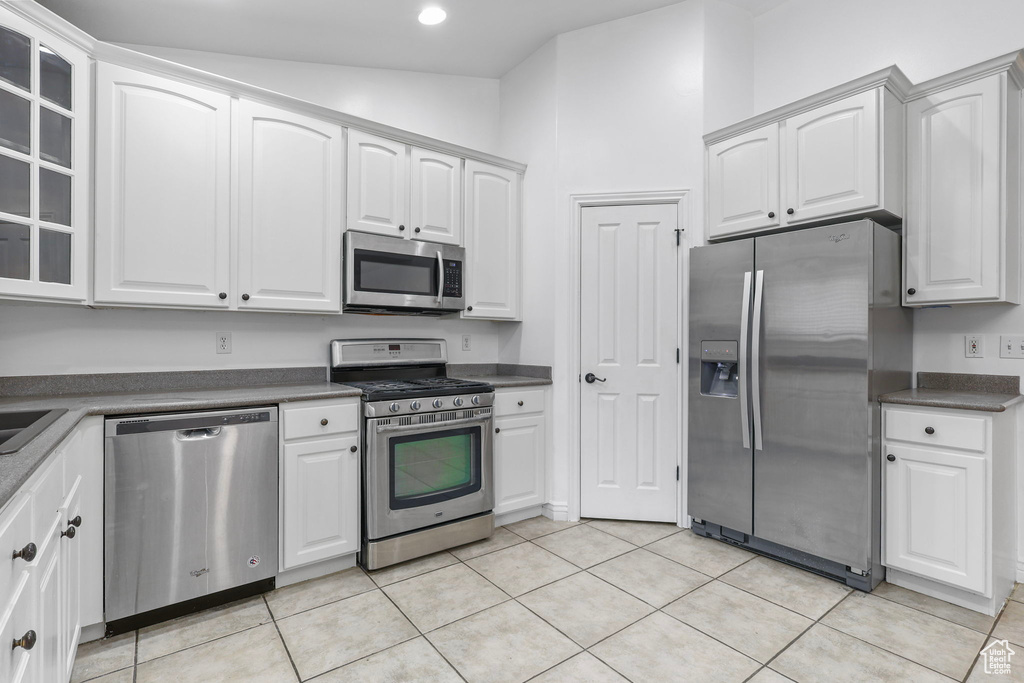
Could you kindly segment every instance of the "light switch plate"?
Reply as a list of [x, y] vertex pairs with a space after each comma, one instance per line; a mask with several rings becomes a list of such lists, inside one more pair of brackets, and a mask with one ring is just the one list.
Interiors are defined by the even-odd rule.
[[1000, 337], [1000, 347], [999, 358], [1005, 358], [1024, 359], [1024, 336], [1018, 335], [1005, 335]]
[[984, 358], [984, 336], [979, 334], [965, 335], [965, 357], [970, 358]]

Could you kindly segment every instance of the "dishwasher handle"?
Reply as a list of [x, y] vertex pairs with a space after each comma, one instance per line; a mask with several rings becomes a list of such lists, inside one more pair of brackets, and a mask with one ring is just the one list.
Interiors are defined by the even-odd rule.
[[222, 431], [222, 427], [213, 427], [190, 429], [178, 430], [176, 433], [176, 438], [181, 441], [195, 441], [209, 439], [219, 437]]

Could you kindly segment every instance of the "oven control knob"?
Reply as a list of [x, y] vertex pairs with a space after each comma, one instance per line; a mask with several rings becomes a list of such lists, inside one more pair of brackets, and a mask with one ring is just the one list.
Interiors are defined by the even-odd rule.
[[471, 400], [472, 404], [477, 405], [479, 405], [482, 399], [478, 396], [473, 396]]
[[390, 404], [389, 408], [391, 412], [398, 412], [402, 408], [401, 407], [397, 402], [393, 402], [395, 403]]
[[415, 400], [411, 402], [410, 407], [413, 411], [417, 411], [421, 408], [421, 404], [419, 401]]
[[458, 407], [463, 405], [464, 401], [462, 397], [457, 397], [453, 400], [453, 404]]
[[438, 409], [442, 407], [443, 403], [442, 399], [438, 398], [437, 398], [432, 401], [432, 405], [433, 407]]

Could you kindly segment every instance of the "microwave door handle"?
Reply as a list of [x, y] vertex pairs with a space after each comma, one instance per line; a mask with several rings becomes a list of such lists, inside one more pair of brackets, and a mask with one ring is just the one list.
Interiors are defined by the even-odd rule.
[[444, 265], [442, 255], [440, 251], [436, 252], [438, 264], [438, 285], [437, 304], [443, 307], [444, 270]]

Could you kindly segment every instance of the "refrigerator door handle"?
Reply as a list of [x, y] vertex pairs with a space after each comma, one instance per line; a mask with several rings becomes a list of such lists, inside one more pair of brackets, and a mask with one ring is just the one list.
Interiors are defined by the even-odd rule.
[[744, 275], [742, 303], [743, 308], [740, 326], [739, 359], [739, 368], [738, 381], [739, 387], [738, 396], [740, 404], [740, 415], [742, 432], [742, 444], [744, 449], [748, 449], [750, 445], [750, 425], [748, 411], [748, 377], [747, 373], [748, 357], [748, 335], [750, 319], [751, 272], [747, 271]]
[[754, 315], [752, 337], [752, 401], [753, 411], [754, 445], [755, 451], [763, 450], [762, 423], [760, 404], [760, 345], [762, 313], [764, 270], [757, 270], [755, 280], [754, 307]]

